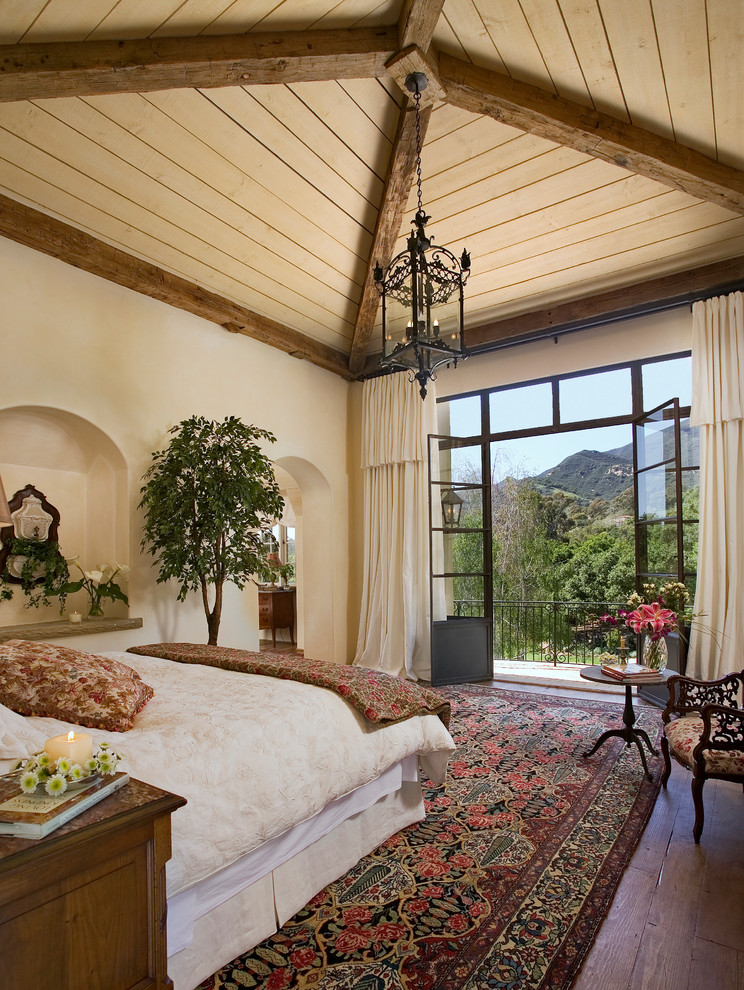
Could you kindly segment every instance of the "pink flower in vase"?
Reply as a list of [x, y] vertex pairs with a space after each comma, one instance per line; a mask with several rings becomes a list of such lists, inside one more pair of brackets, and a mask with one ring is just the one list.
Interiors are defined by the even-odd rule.
[[677, 627], [677, 614], [669, 609], [664, 609], [658, 601], [650, 604], [642, 604], [636, 609], [626, 615], [625, 619], [627, 624], [637, 633], [646, 633], [654, 640], [667, 635]]

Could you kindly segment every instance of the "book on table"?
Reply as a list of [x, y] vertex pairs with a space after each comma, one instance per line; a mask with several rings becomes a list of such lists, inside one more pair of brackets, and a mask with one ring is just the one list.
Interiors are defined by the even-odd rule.
[[0, 777], [0, 835], [37, 839], [45, 836], [125, 785], [129, 780], [129, 774], [120, 772], [110, 776], [97, 776], [88, 783], [67, 791], [59, 797], [48, 796], [40, 784], [35, 793], [27, 794], [20, 792], [20, 772], [16, 772]]
[[630, 682], [652, 682], [659, 683], [664, 680], [660, 672], [646, 666], [633, 662], [629, 662], [624, 664], [602, 664], [602, 673], [619, 681]]

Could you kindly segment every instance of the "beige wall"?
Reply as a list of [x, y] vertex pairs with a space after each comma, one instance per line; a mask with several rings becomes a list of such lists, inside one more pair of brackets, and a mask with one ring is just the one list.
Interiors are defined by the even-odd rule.
[[502, 385], [537, 379], [617, 363], [628, 359], [645, 358], [691, 349], [692, 318], [689, 305], [672, 310], [611, 324], [603, 327], [575, 332], [553, 339], [507, 348], [460, 363], [456, 369], [444, 369], [438, 374], [437, 395], [441, 397]]
[[[349, 653], [348, 554], [349, 483], [347, 473], [348, 384], [339, 377], [251, 340], [0, 238], [0, 288], [2, 300], [3, 386], [0, 396], [0, 469], [9, 497], [28, 482], [36, 485], [63, 514], [59, 540], [64, 554], [80, 553], [89, 568], [101, 553], [131, 564], [130, 615], [144, 617], [143, 630], [64, 640], [85, 649], [121, 649], [133, 644], [167, 640], [206, 642], [206, 625], [199, 598], [192, 594], [184, 605], [175, 601], [176, 585], [155, 585], [156, 570], [140, 552], [141, 518], [137, 508], [141, 478], [150, 462], [150, 453], [166, 444], [169, 427], [195, 413], [217, 420], [232, 414], [275, 433], [278, 442], [265, 449], [293, 477], [301, 491], [305, 550], [304, 571], [313, 577], [302, 585], [304, 648], [309, 655], [345, 661]], [[252, 648], [258, 641], [256, 588], [252, 585], [242, 593], [228, 587], [220, 635], [220, 645]], [[53, 609], [41, 614], [0, 602], [0, 625], [59, 618]], [[322, 625], [312, 618], [322, 613]]]

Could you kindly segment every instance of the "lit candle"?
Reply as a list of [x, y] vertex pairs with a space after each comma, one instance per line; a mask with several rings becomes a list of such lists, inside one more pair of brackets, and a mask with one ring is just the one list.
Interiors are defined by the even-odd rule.
[[625, 641], [624, 637], [622, 635], [620, 638], [620, 649], [623, 650], [626, 648]]
[[82, 622], [82, 614], [74, 610], [69, 616], [70, 623], [75, 624]]
[[56, 736], [47, 740], [44, 747], [47, 754], [54, 760], [64, 757], [68, 758], [75, 764], [82, 764], [92, 757], [93, 749], [92, 736], [87, 733], [70, 731], [66, 734]]

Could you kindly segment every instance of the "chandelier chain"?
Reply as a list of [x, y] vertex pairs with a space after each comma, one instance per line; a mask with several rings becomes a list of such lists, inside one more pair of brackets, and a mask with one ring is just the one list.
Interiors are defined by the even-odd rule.
[[414, 96], [416, 120], [416, 136], [417, 158], [416, 174], [417, 178], [418, 211], [421, 213], [423, 209], [422, 204], [422, 181], [421, 158], [421, 139], [420, 106], [421, 94], [417, 86]]

